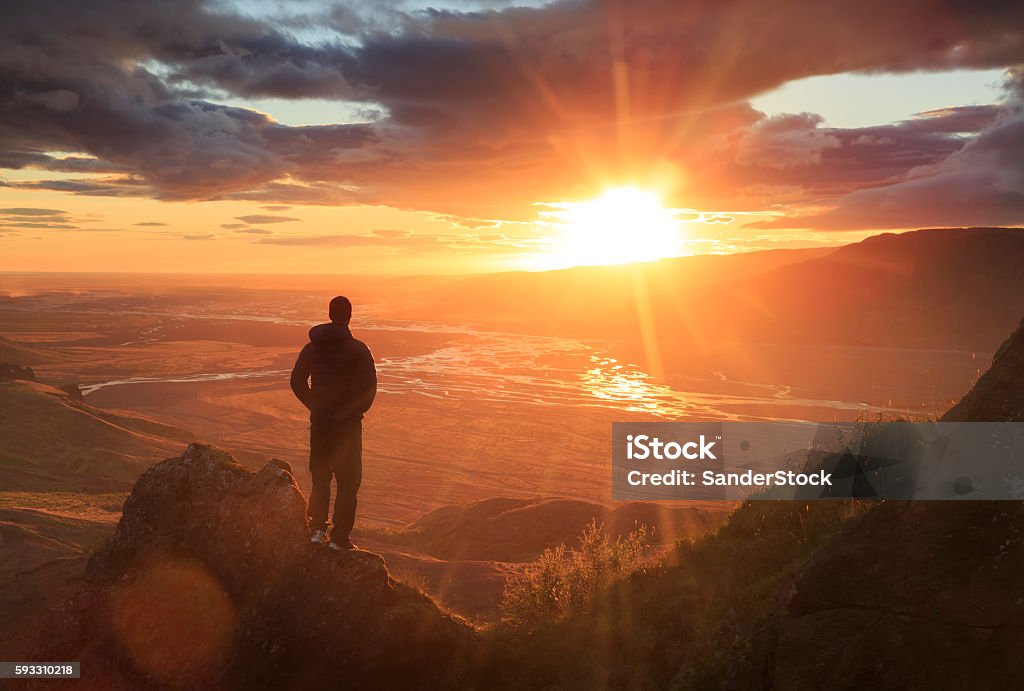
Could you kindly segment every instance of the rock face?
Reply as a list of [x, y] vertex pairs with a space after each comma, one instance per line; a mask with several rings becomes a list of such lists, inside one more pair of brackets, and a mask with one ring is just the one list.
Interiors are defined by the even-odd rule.
[[27, 366], [23, 367], [15, 364], [5, 362], [0, 364], [0, 383], [4, 382], [21, 380], [34, 382], [38, 381], [32, 368]]
[[989, 422], [1012, 421], [1024, 421], [1024, 319], [1015, 331], [1002, 345], [995, 354], [991, 368], [981, 377], [969, 393], [945, 414], [943, 421], [985, 421]]
[[60, 390], [68, 394], [71, 399], [77, 401], [84, 401], [84, 395], [81, 389], [77, 383], [68, 383], [58, 387]]
[[255, 473], [213, 447], [192, 443], [180, 458], [166, 460], [142, 474], [127, 501], [115, 537], [89, 560], [87, 587], [61, 610], [34, 651], [39, 659], [79, 659], [102, 688], [176, 687], [187, 688], [333, 688], [350, 684], [371, 687], [435, 687], [454, 680], [457, 658], [471, 634], [468, 628], [439, 612], [429, 598], [392, 580], [381, 557], [364, 551], [338, 552], [309, 546], [304, 500], [286, 463], [274, 460]]
[[[771, 683], [778, 688], [1024, 688], [1024, 665], [1020, 664], [1019, 651], [1024, 649], [1024, 502], [885, 502], [846, 524], [840, 534], [814, 558], [795, 585], [795, 592], [780, 623]], [[1024, 421], [1024, 323], [997, 352], [991, 368], [943, 419], [954, 421]]]

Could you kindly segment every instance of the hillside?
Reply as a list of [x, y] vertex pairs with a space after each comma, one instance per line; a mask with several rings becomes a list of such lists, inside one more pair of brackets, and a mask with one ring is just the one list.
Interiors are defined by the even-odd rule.
[[10, 640], [8, 633], [35, 616], [40, 609], [66, 598], [81, 581], [87, 556], [111, 536], [120, 516], [121, 504], [136, 478], [158, 458], [169, 453], [191, 438], [183, 431], [142, 418], [121, 415], [94, 408], [65, 391], [35, 382], [19, 380], [0, 383], [0, 606], [6, 615], [0, 622], [0, 640], [5, 651]]
[[191, 435], [181, 430], [143, 418], [117, 414], [96, 408], [59, 389], [29, 381], [0, 382], [0, 486], [9, 491], [76, 491], [97, 492], [126, 491], [153, 459], [165, 456], [191, 439]]
[[468, 560], [518, 562], [535, 559], [543, 551], [563, 543], [572, 545], [591, 520], [603, 524], [607, 535], [613, 538], [623, 535], [642, 524], [654, 530], [654, 539], [661, 544], [673, 544], [679, 540], [699, 537], [722, 522], [730, 509], [727, 505], [696, 508], [670, 507], [638, 502], [624, 503], [611, 508], [596, 503], [564, 498], [543, 498], [529, 499], [493, 498], [467, 505], [442, 507], [427, 514], [402, 530], [374, 533], [373, 537], [382, 542], [408, 546], [446, 560]]
[[0, 337], [0, 362], [19, 363], [23, 365], [34, 365], [49, 362], [59, 357], [54, 354], [31, 346], [25, 345], [4, 337]]
[[355, 535], [358, 544], [384, 556], [391, 571], [400, 575], [403, 581], [416, 584], [449, 609], [483, 624], [495, 623], [500, 617], [499, 606], [507, 577], [522, 571], [526, 564], [538, 558], [544, 550], [562, 544], [577, 546], [580, 535], [592, 520], [602, 524], [606, 535], [614, 539], [642, 525], [652, 531], [651, 540], [666, 550], [678, 541], [697, 539], [722, 524], [733, 507], [725, 504], [698, 508], [679, 508], [639, 502], [623, 503], [611, 508], [596, 503], [564, 498], [493, 498], [469, 504], [440, 507], [400, 530], [357, 529]]

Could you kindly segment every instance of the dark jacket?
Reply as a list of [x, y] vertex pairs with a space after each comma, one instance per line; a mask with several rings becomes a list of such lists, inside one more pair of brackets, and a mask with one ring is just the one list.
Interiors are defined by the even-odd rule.
[[377, 388], [376, 372], [372, 355], [365, 344], [354, 338], [347, 327], [330, 323], [314, 326], [309, 332], [310, 341], [301, 351], [291, 374], [290, 384], [295, 395], [310, 411], [310, 419], [315, 422], [342, 421], [361, 418], [373, 402]]

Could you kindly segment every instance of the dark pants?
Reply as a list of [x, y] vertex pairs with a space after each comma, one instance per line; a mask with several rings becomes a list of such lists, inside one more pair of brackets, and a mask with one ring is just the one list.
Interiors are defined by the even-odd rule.
[[312, 477], [312, 488], [307, 511], [313, 530], [325, 530], [331, 495], [331, 480], [333, 475], [337, 484], [337, 493], [334, 506], [331, 540], [339, 542], [347, 538], [354, 524], [358, 490], [361, 482], [362, 467], [361, 456], [361, 419], [342, 422], [312, 422], [310, 436], [310, 459], [309, 466]]

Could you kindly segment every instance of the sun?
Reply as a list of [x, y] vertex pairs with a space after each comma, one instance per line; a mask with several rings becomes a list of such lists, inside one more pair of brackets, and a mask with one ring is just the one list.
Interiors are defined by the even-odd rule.
[[683, 223], [678, 219], [676, 210], [665, 208], [657, 192], [639, 187], [625, 186], [608, 189], [598, 197], [587, 201], [550, 204], [553, 210], [541, 213], [547, 226], [554, 230], [549, 252], [539, 261], [549, 268], [585, 265], [606, 265], [648, 261], [679, 256], [683, 249]]

